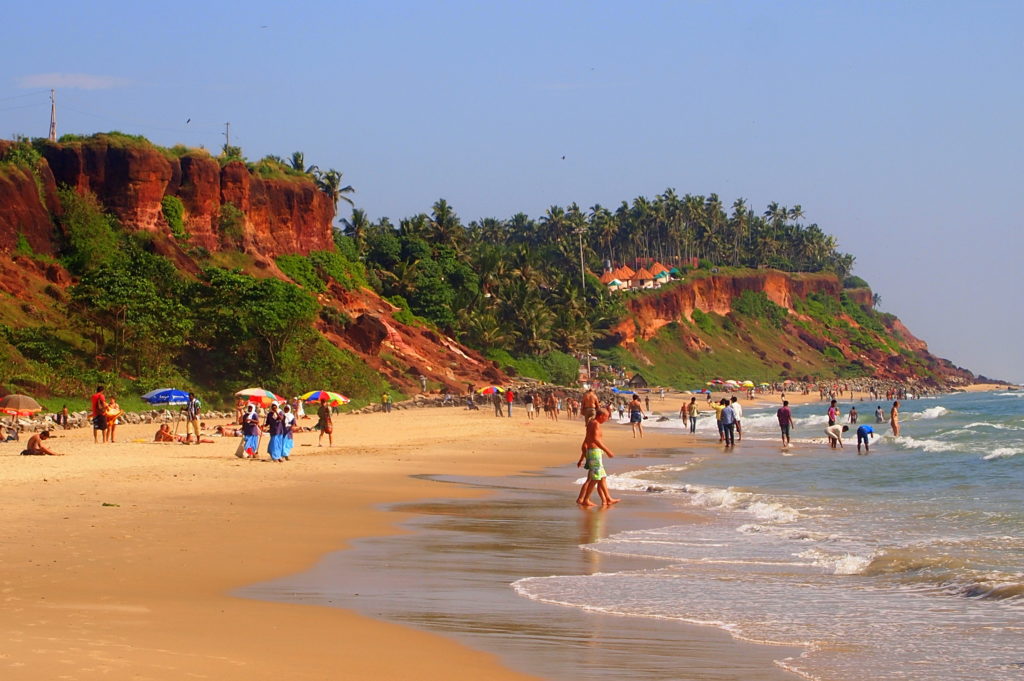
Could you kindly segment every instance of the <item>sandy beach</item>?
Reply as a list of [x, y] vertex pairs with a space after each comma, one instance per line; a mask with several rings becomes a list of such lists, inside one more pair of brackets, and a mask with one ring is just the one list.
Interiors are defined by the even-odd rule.
[[[87, 429], [60, 432], [47, 443], [64, 457], [20, 457], [17, 442], [0, 448], [0, 475], [6, 491], [0, 504], [5, 517], [0, 585], [5, 603], [0, 620], [0, 665], [7, 679], [151, 679], [358, 678], [372, 673], [378, 679], [409, 678], [412, 659], [418, 679], [530, 678], [507, 670], [494, 658], [440, 636], [371, 619], [345, 610], [255, 601], [231, 596], [233, 589], [302, 571], [355, 538], [393, 534], [402, 515], [380, 510], [381, 504], [485, 494], [476, 490], [415, 478], [422, 475], [501, 476], [573, 462], [582, 430], [580, 421], [528, 421], [522, 409], [511, 419], [459, 409], [422, 409], [337, 419], [335, 448], [316, 448], [316, 433], [299, 433], [291, 463], [242, 461], [232, 455], [238, 439], [227, 438], [199, 446], [150, 443], [155, 426], [121, 426], [116, 444], [94, 444]], [[639, 444], [624, 427], [609, 427], [607, 443], [622, 454]], [[644, 448], [678, 446], [678, 437], [652, 433], [641, 442]], [[759, 649], [755, 646], [732, 644], [731, 656]], [[651, 403], [655, 411], [671, 411], [668, 399]], [[722, 633], [708, 629], [708, 639], [721, 642]], [[572, 508], [571, 486], [565, 501]]]

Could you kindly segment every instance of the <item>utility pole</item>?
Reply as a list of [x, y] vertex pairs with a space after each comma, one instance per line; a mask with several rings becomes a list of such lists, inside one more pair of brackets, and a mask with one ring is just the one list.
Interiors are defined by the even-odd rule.
[[226, 138], [225, 147], [230, 147], [230, 122], [226, 122], [225, 125], [225, 134], [224, 132]]
[[57, 141], [56, 115], [55, 102], [55, 90], [51, 89], [50, 95], [51, 103], [51, 112], [49, 132], [49, 139], [52, 143]]
[[[577, 232], [579, 239], [580, 266], [581, 280], [581, 299], [585, 302], [585, 277], [584, 258], [582, 238], [584, 230], [583, 227], [578, 227]], [[589, 385], [592, 385], [590, 351], [589, 342], [586, 350], [587, 380]]]

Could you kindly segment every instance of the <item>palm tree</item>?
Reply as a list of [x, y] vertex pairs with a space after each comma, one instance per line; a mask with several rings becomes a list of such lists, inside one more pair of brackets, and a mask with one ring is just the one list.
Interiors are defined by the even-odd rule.
[[365, 211], [361, 209], [353, 209], [352, 214], [349, 218], [342, 219], [341, 222], [345, 236], [351, 237], [355, 240], [359, 254], [364, 251], [366, 231], [371, 227], [371, 223]]
[[341, 185], [343, 173], [334, 169], [323, 172], [319, 171], [315, 166], [311, 166], [315, 179], [317, 185], [320, 190], [329, 196], [336, 208], [339, 199], [347, 202], [350, 206], [354, 206], [353, 200], [347, 195], [355, 192], [354, 188], [350, 185], [342, 187]]

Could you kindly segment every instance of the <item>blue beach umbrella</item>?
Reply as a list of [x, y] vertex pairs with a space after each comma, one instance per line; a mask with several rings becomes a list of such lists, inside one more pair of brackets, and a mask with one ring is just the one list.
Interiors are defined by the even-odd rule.
[[188, 393], [180, 390], [167, 388], [161, 388], [149, 392], [141, 396], [141, 399], [152, 405], [164, 404], [167, 405], [175, 405], [186, 404], [188, 401]]

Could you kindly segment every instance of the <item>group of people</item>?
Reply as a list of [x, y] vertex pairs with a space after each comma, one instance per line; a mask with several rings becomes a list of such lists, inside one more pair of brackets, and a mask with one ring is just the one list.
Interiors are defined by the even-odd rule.
[[[858, 454], [868, 454], [870, 449], [870, 441], [875, 435], [874, 428], [868, 424], [858, 424], [859, 416], [855, 407], [851, 407], [848, 416], [849, 425], [840, 423], [842, 415], [836, 399], [831, 399], [827, 414], [828, 423], [824, 431], [828, 439], [830, 447], [834, 449], [843, 447], [842, 435], [850, 430], [851, 425], [857, 426], [856, 431]], [[784, 448], [790, 447], [790, 435], [794, 423], [788, 400], [784, 400], [776, 415], [780, 426], [782, 443]], [[899, 413], [900, 401], [893, 401], [889, 417], [890, 426], [894, 437], [898, 437], [900, 433], [900, 418]], [[880, 404], [875, 411], [876, 423], [884, 423], [884, 417]]]
[[[116, 427], [124, 413], [113, 395], [105, 395], [105, 386], [99, 385], [90, 399], [91, 409], [90, 416], [93, 428], [94, 443], [98, 443], [101, 435], [104, 443], [115, 441]], [[67, 428], [67, 410], [66, 405], [61, 411], [60, 418]]]
[[[601, 427], [611, 416], [610, 408], [600, 406], [596, 393], [591, 388], [583, 396], [580, 402], [580, 411], [585, 421], [585, 433], [576, 467], [586, 467], [587, 475], [581, 487], [576, 503], [583, 507], [592, 507], [597, 505], [590, 500], [596, 488], [603, 506], [610, 506], [621, 501], [610, 496], [607, 483], [607, 474], [603, 466], [603, 454], [614, 459], [614, 455], [603, 441]], [[639, 402], [638, 396], [634, 395], [634, 401]]]

